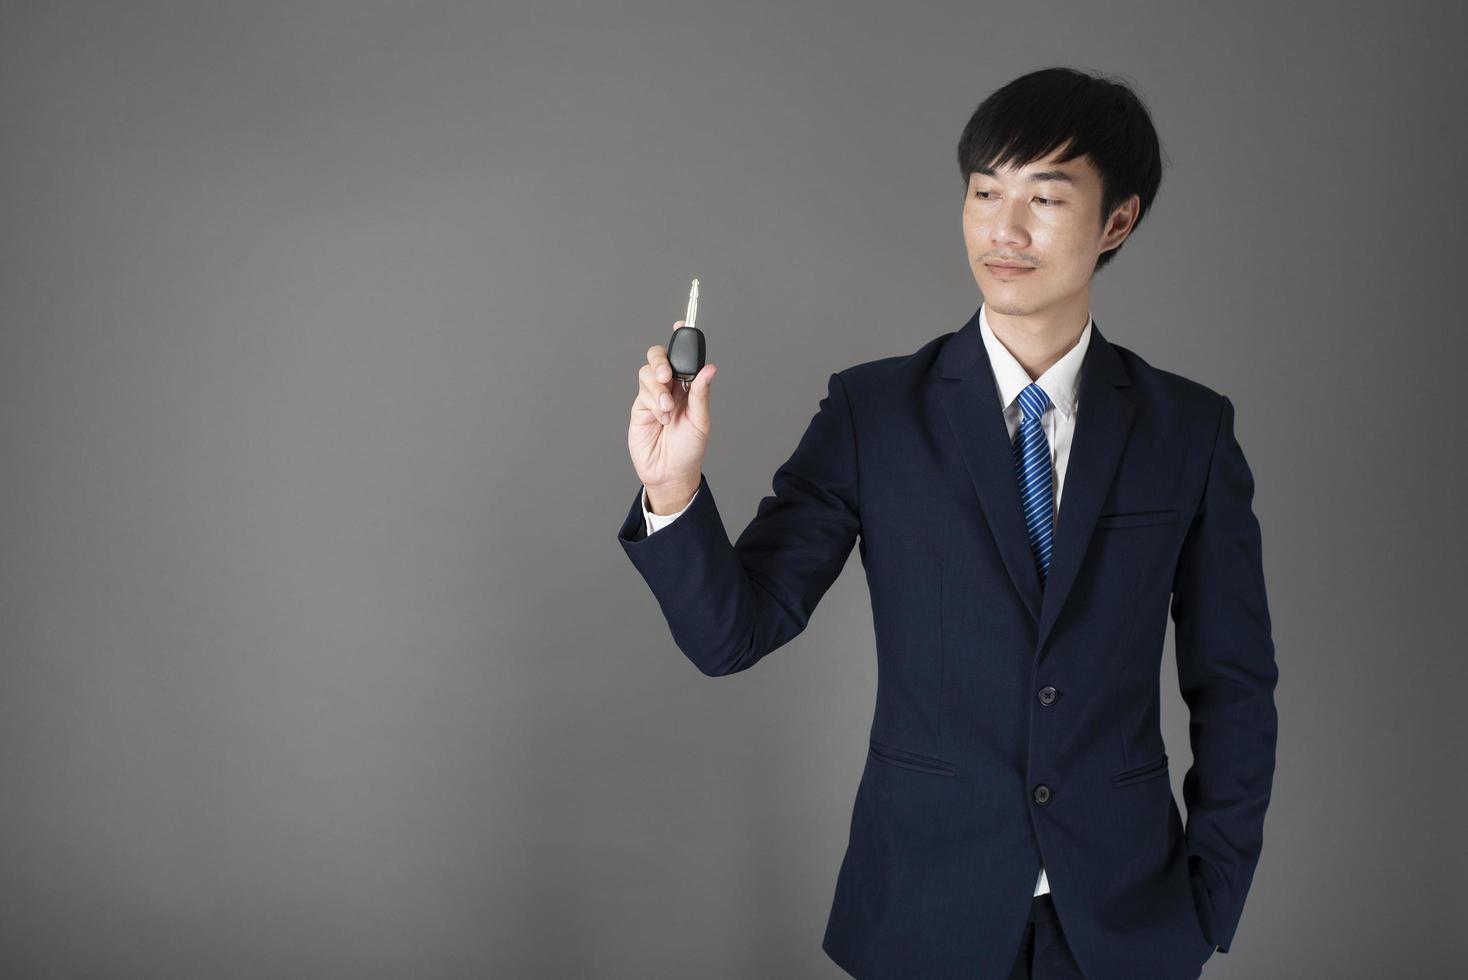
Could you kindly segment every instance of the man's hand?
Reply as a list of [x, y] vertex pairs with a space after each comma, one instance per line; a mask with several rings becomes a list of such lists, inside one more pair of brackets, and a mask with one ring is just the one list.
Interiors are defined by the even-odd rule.
[[[700, 485], [702, 466], [710, 432], [709, 387], [717, 367], [707, 362], [684, 393], [682, 383], [674, 379], [664, 344], [649, 348], [646, 363], [639, 368], [639, 388], [629, 416], [628, 447], [632, 463], [647, 492], [653, 514], [677, 513], [691, 500]], [[675, 329], [684, 323], [675, 321]]]

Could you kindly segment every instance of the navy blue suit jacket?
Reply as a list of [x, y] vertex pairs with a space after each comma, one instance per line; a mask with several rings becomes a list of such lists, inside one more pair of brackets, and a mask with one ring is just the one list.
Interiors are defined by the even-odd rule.
[[[1046, 586], [1042, 591], [1023, 520], [1010, 443], [977, 315], [909, 355], [862, 363], [833, 374], [811, 423], [747, 526], [731, 546], [705, 473], [696, 499], [677, 521], [648, 537], [637, 492], [618, 540], [654, 594], [678, 647], [706, 675], [745, 670], [799, 634], [858, 544], [873, 609], [879, 681], [869, 744], [822, 947], [854, 977], [1006, 978], [1018, 952], [1042, 858], [1063, 930], [1085, 975], [1094, 980], [1193, 977], [1213, 950], [1228, 952], [1259, 857], [1275, 762], [1277, 678], [1250, 470], [1236, 438], [1231, 400], [1106, 341], [1096, 324], [1082, 364], [1078, 412]], [[1172, 791], [1159, 719], [1159, 676], [1170, 604], [1180, 691], [1189, 708], [1192, 763], [1183, 780], [1186, 829]]]

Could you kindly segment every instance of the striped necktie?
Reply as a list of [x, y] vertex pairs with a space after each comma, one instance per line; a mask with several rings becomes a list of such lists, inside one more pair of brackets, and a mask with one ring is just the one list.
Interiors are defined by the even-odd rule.
[[1014, 457], [1022, 507], [1031, 547], [1036, 559], [1042, 590], [1046, 581], [1053, 540], [1053, 483], [1050, 447], [1041, 422], [1042, 415], [1051, 404], [1045, 390], [1031, 382], [1018, 396], [1022, 417], [1014, 443]]

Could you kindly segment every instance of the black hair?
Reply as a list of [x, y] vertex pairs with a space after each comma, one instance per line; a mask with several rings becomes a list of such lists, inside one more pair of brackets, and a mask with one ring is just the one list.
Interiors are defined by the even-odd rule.
[[[1027, 73], [996, 90], [979, 104], [963, 131], [956, 151], [966, 190], [971, 174], [983, 167], [1022, 166], [1067, 146], [1065, 161], [1085, 154], [1099, 172], [1103, 186], [1099, 222], [1103, 228], [1114, 209], [1134, 193], [1139, 196], [1139, 209], [1133, 228], [1148, 213], [1162, 177], [1161, 148], [1149, 114], [1140, 97], [1125, 82], [1065, 67], [1050, 67]], [[1099, 272], [1122, 249], [1120, 245], [1099, 255], [1095, 270]]]

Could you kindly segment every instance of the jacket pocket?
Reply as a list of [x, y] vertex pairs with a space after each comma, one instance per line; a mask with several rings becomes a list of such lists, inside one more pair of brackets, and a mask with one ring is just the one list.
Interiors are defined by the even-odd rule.
[[888, 746], [872, 740], [869, 744], [869, 753], [872, 758], [884, 763], [930, 774], [950, 776], [955, 774], [955, 767], [942, 759]]
[[1115, 785], [1123, 786], [1153, 778], [1166, 773], [1168, 768], [1168, 759], [1165, 751], [1159, 758], [1137, 767], [1130, 768], [1117, 773], [1112, 777]]
[[1098, 516], [1095, 527], [1128, 527], [1177, 522], [1181, 513], [1175, 509], [1105, 514]]

